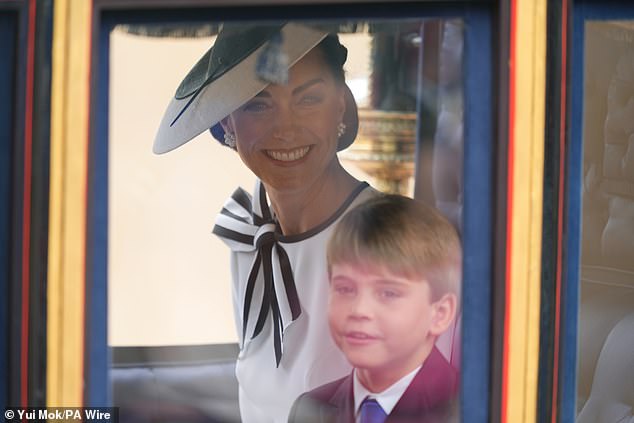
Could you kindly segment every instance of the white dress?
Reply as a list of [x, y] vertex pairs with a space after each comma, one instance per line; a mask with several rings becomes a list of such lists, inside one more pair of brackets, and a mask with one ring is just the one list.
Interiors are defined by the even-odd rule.
[[[335, 224], [346, 211], [378, 193], [365, 183], [361, 184], [327, 221], [306, 233], [286, 237], [281, 235], [274, 222], [268, 216], [268, 207], [262, 184], [257, 181], [254, 199], [239, 188], [226, 203], [216, 222], [214, 233], [221, 237], [232, 249], [231, 260], [233, 283], [234, 316], [240, 339], [241, 350], [237, 362], [236, 373], [239, 384], [239, 397], [241, 417], [244, 423], [261, 422], [285, 423], [294, 400], [302, 393], [348, 374], [352, 369], [331, 338], [327, 322], [328, 277], [325, 251], [327, 242]], [[288, 257], [296, 292], [291, 283], [284, 284], [284, 254]], [[267, 261], [272, 263], [269, 296], [265, 296], [266, 279], [264, 275]], [[244, 324], [246, 308], [248, 310], [247, 325]], [[278, 331], [277, 353], [275, 327]], [[256, 330], [258, 318], [260, 318], [260, 329]], [[250, 297], [250, 304], [245, 304], [245, 299]]]

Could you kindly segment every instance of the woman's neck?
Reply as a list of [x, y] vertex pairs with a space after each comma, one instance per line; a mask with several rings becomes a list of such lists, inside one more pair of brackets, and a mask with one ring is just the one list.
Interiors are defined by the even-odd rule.
[[359, 182], [342, 167], [336, 160], [328, 171], [321, 178], [317, 178], [313, 183], [292, 192], [284, 191], [277, 191], [269, 186], [265, 186], [270, 200], [284, 235], [293, 235], [305, 232], [315, 227], [329, 218], [343, 203], [357, 186]]

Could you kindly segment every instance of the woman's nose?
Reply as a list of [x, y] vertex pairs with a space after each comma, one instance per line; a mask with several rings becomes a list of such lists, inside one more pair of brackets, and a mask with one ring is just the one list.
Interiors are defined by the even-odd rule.
[[287, 106], [282, 106], [284, 107], [279, 107], [275, 119], [274, 136], [279, 139], [283, 141], [293, 141], [297, 131], [296, 123], [293, 114], [292, 110]]

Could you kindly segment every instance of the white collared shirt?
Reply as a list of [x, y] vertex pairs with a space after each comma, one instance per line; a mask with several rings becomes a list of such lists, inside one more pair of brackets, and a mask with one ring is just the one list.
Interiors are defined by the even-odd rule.
[[371, 392], [363, 386], [358, 377], [357, 370], [354, 368], [353, 377], [353, 389], [355, 412], [355, 421], [358, 423], [360, 418], [360, 408], [361, 404], [366, 397], [374, 398], [379, 404], [388, 416], [389, 415], [412, 381], [417, 373], [423, 367], [421, 365], [400, 379], [382, 392], [378, 393]]

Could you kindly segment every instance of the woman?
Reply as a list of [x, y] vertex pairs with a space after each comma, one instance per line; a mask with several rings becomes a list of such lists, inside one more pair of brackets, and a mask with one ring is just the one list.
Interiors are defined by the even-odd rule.
[[165, 115], [154, 145], [154, 152], [162, 153], [178, 147], [209, 127], [214, 137], [237, 152], [245, 164], [259, 179], [252, 197], [239, 188], [228, 201], [217, 219], [214, 230], [232, 249], [233, 296], [235, 317], [241, 345], [236, 372], [239, 381], [241, 418], [244, 422], [265, 421], [285, 422], [292, 403], [301, 393], [346, 374], [351, 369], [330, 338], [325, 317], [328, 283], [325, 256], [325, 245], [333, 225], [347, 210], [376, 192], [356, 179], [339, 164], [336, 153], [353, 142], [358, 126], [356, 104], [344, 80], [343, 65], [348, 53], [336, 37], [314, 27], [286, 23], [278, 26], [247, 26], [225, 27], [212, 48], [194, 67], [179, 88]]

